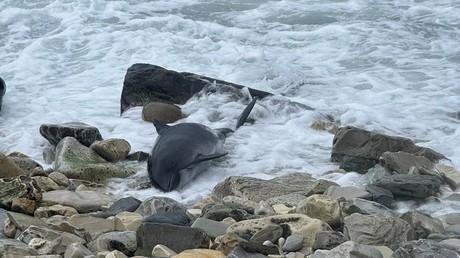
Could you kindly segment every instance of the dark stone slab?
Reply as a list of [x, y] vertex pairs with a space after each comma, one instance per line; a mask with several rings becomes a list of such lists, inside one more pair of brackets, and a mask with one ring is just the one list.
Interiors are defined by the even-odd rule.
[[275, 245], [271, 245], [269, 246], [261, 244], [263, 243], [258, 242], [244, 241], [240, 241], [240, 246], [246, 251], [250, 253], [258, 253], [266, 255], [279, 255], [280, 253], [280, 249]]
[[244, 250], [242, 247], [238, 246], [237, 245], [227, 256], [227, 258], [267, 258], [268, 256], [262, 254], [256, 253], [250, 253]]
[[67, 137], [71, 137], [75, 138], [82, 144], [88, 147], [96, 140], [102, 140], [102, 136], [97, 128], [80, 122], [69, 122], [71, 123], [55, 124], [44, 124], [40, 126], [40, 134], [46, 139], [51, 143], [49, 144], [56, 146], [63, 138]]
[[372, 198], [371, 200], [375, 202], [379, 203], [389, 208], [393, 208], [394, 199], [393, 195], [390, 190], [373, 185], [367, 185], [365, 189], [371, 194]]
[[144, 217], [144, 222], [159, 223], [163, 223], [180, 226], [189, 226], [191, 221], [190, 220], [190, 219], [185, 213], [181, 212], [177, 212], [171, 211], [173, 212], [160, 213], [151, 215], [145, 218]]
[[139, 200], [133, 197], [127, 197], [121, 199], [117, 201], [106, 211], [91, 214], [92, 216], [102, 218], [106, 218], [117, 215], [119, 213], [124, 211], [133, 212], [137, 210], [142, 202]]
[[432, 162], [447, 158], [445, 156], [433, 150], [415, 145], [410, 139], [401, 137], [392, 136], [376, 133], [350, 126], [349, 126], [339, 128], [333, 140], [333, 148], [331, 154], [331, 161], [340, 163], [340, 168], [344, 169], [347, 171], [354, 171], [360, 173], [366, 173], [368, 169], [372, 168], [379, 163], [379, 157], [386, 151], [395, 152], [401, 151], [425, 157]]
[[166, 224], [143, 222], [137, 231], [137, 244], [138, 248], [135, 255], [149, 257], [154, 246], [161, 244], [166, 246], [177, 253], [181, 252], [188, 249], [205, 248], [209, 248], [210, 238], [203, 230], [196, 228]]
[[[121, 114], [126, 110], [132, 107], [139, 106], [143, 106], [151, 102], [162, 102], [172, 104], [183, 104], [195, 94], [208, 86], [215, 84], [217, 89], [241, 89], [245, 87], [241, 85], [231, 83], [220, 80], [191, 73], [168, 70], [162, 67], [148, 64], [137, 63], [128, 68], [124, 81], [120, 102], [121, 106]], [[248, 88], [252, 96], [262, 98], [272, 94], [262, 91]]]
[[145, 161], [149, 158], [149, 154], [146, 152], [141, 151], [137, 151], [127, 155], [129, 156], [125, 158], [128, 160], [139, 161]]
[[435, 176], [423, 175], [399, 174], [394, 175], [385, 176], [375, 181], [373, 185], [384, 188], [392, 192], [394, 196], [405, 197], [409, 197], [424, 198], [435, 195], [439, 190], [441, 185], [441, 181]]

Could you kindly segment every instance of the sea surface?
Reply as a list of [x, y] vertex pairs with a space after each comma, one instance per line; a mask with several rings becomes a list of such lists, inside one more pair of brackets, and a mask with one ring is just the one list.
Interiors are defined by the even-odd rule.
[[[263, 0], [225, 1], [172, 0], [158, 1], [136, 0], [115, 1], [101, 0], [1, 0], [0, 5], [0, 75], [8, 85], [0, 116], [0, 151], [7, 154], [18, 151], [28, 155], [49, 169], [53, 165], [44, 163], [42, 150], [50, 145], [39, 133], [40, 125], [46, 123], [82, 122], [98, 127], [104, 138], [124, 138], [130, 142], [132, 150], [150, 152], [157, 134], [153, 125], [142, 120], [140, 107], [130, 109], [120, 117], [120, 98], [126, 71], [134, 63], [150, 63], [181, 72], [191, 72], [267, 91], [277, 95], [271, 100], [258, 101], [250, 117], [251, 121], [228, 138], [224, 146], [230, 155], [215, 161], [209, 170], [183, 189], [166, 194], [153, 188], [141, 189], [138, 185], [148, 181], [145, 163], [138, 165], [138, 173], [131, 178], [111, 181], [113, 192], [117, 197], [133, 196], [142, 200], [155, 195], [167, 196], [188, 204], [207, 196], [216, 184], [231, 175], [250, 176], [267, 179], [293, 172], [304, 172], [319, 177], [326, 171], [336, 169], [338, 165], [330, 162], [333, 134], [311, 128], [312, 123], [330, 115], [341, 125], [350, 125], [373, 131], [410, 138], [419, 145], [431, 148], [445, 155], [453, 167], [460, 170], [460, 0], [425, 1], [421, 0], [336, 0], [292, 0], [270, 1]], [[226, 94], [199, 94], [180, 107], [188, 117], [178, 122], [199, 122], [212, 128], [231, 127], [249, 100], [248, 92], [243, 90], [239, 98]], [[343, 185], [356, 185], [360, 180], [360, 174], [348, 173], [327, 176]], [[453, 205], [443, 208], [430, 203], [420, 209], [437, 215], [459, 209]], [[289, 101], [303, 104], [314, 109], [309, 110], [290, 105]]]

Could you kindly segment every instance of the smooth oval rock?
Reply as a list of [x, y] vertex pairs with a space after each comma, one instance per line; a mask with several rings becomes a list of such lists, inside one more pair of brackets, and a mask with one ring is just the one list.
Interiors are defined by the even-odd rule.
[[152, 102], [143, 106], [142, 113], [142, 119], [148, 122], [152, 122], [156, 119], [164, 123], [173, 123], [180, 119], [186, 117], [182, 113], [181, 109], [178, 106], [171, 104], [160, 102]]

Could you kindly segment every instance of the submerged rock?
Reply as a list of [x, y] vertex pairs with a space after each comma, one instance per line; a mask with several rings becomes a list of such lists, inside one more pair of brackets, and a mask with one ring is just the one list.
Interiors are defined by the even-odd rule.
[[402, 151], [425, 157], [432, 162], [447, 158], [445, 156], [433, 150], [415, 145], [410, 139], [401, 137], [390, 136], [383, 134], [376, 133], [350, 126], [338, 128], [333, 141], [333, 147], [331, 155], [331, 161], [340, 163], [340, 167], [348, 171], [354, 171], [360, 173], [366, 173], [368, 169], [372, 168], [379, 163], [379, 159], [382, 154], [387, 151], [394, 152]]
[[396, 196], [413, 197], [420, 198], [424, 198], [435, 195], [439, 191], [441, 184], [441, 182], [436, 176], [424, 175], [398, 174], [394, 175], [386, 176], [376, 180], [373, 185], [386, 189], [392, 192]]
[[185, 117], [181, 110], [178, 106], [171, 104], [159, 102], [152, 102], [145, 105], [142, 110], [142, 119], [148, 122], [152, 122], [156, 119], [164, 123], [173, 123]]
[[40, 134], [46, 139], [51, 143], [49, 144], [56, 146], [60, 141], [66, 137], [72, 137], [76, 139], [85, 146], [89, 147], [94, 141], [98, 140], [102, 140], [102, 136], [97, 128], [84, 123], [78, 122], [68, 122], [70, 123], [56, 124], [44, 124], [40, 126]]
[[[218, 90], [228, 88], [241, 90], [244, 86], [235, 84], [207, 77], [185, 72], [181, 73], [150, 64], [137, 63], [128, 68], [124, 81], [120, 102], [121, 114], [126, 110], [132, 107], [139, 106], [143, 106], [151, 102], [161, 102], [173, 104], [183, 104], [195, 94], [208, 86], [215, 84]], [[272, 94], [250, 88], [249, 89], [251, 96], [262, 98]]]

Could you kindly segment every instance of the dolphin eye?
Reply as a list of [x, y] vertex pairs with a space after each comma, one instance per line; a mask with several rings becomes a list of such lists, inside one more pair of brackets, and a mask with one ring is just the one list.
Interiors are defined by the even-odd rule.
[[173, 168], [175, 166], [175, 162], [171, 160], [169, 161], [167, 166], [169, 167], [167, 168]]

